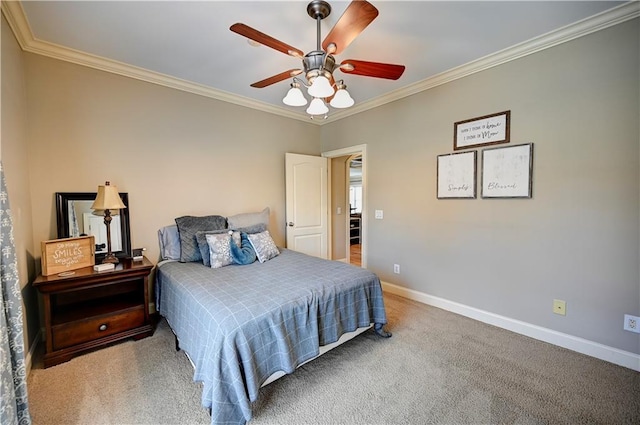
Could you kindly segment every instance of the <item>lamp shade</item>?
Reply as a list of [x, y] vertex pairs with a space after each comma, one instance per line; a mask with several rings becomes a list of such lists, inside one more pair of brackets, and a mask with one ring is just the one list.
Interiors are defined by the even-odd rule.
[[116, 210], [126, 208], [120, 197], [117, 187], [112, 185], [107, 181], [104, 186], [102, 185], [99, 186], [96, 198], [92, 205], [91, 204], [91, 209], [98, 210]]
[[326, 114], [329, 110], [324, 101], [318, 98], [314, 98], [311, 102], [309, 106], [306, 111], [309, 115], [321, 115]]
[[354, 100], [350, 95], [346, 89], [340, 88], [336, 93], [332, 100], [331, 99], [330, 105], [335, 108], [347, 108], [353, 106]]
[[302, 91], [297, 87], [291, 87], [283, 100], [283, 103], [289, 106], [303, 106], [307, 104], [307, 100], [302, 93]]
[[329, 81], [325, 76], [319, 74], [314, 80], [312, 84], [308, 90], [309, 95], [318, 98], [325, 98], [329, 97], [334, 94], [334, 90]]

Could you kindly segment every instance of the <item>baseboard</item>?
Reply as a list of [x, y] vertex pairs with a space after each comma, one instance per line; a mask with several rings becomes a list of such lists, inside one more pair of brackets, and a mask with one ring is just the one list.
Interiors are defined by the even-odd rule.
[[383, 290], [396, 295], [449, 311], [520, 334], [593, 357], [640, 372], [640, 355], [553, 330], [492, 313], [462, 304], [382, 281]]
[[40, 343], [43, 335], [42, 330], [39, 330], [30, 348], [25, 357], [25, 370], [26, 376], [28, 376], [32, 368], [33, 363], [33, 359]]

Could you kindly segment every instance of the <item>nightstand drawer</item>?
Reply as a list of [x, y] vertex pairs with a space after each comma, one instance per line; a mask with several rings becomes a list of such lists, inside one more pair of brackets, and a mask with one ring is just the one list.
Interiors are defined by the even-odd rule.
[[120, 313], [56, 325], [52, 329], [53, 349], [57, 350], [104, 337], [141, 326], [145, 323], [144, 306], [139, 306]]

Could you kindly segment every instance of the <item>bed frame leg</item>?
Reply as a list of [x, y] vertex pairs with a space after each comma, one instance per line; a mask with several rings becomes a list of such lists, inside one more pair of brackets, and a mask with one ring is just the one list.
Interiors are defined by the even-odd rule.
[[383, 329], [383, 324], [377, 323], [374, 324], [374, 329], [375, 333], [381, 337], [386, 338], [390, 338], [392, 335], [393, 334]]

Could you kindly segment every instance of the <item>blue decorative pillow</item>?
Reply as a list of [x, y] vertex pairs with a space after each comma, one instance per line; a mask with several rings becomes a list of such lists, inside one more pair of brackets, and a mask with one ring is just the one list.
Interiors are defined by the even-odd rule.
[[242, 265], [250, 264], [254, 262], [257, 258], [256, 253], [252, 245], [249, 240], [247, 233], [241, 231], [240, 235], [241, 239], [241, 245], [239, 248], [232, 238], [230, 241], [230, 247], [231, 255], [233, 262]]
[[160, 253], [162, 260], [180, 260], [181, 249], [180, 248], [180, 238], [177, 225], [173, 225], [165, 226], [158, 230], [158, 234], [160, 249]]

